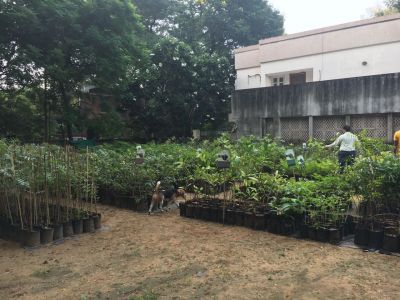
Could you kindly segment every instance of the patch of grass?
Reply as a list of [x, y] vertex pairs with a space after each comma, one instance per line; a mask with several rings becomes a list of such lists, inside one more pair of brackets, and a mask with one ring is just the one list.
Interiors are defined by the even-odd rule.
[[82, 300], [89, 300], [89, 296], [86, 294], [82, 294], [80, 298]]
[[337, 264], [336, 269], [335, 267], [333, 271], [341, 273], [347, 272], [348, 270], [357, 269], [358, 269], [364, 265], [359, 261], [351, 259], [352, 260], [343, 261]]
[[37, 270], [33, 272], [32, 276], [40, 278], [46, 278], [50, 277], [50, 274], [51, 270], [49, 269], [40, 269], [42, 270]]
[[128, 297], [128, 300], [157, 300], [158, 298], [158, 296], [152, 292], [147, 292], [142, 295], [140, 296], [132, 296]]
[[140, 249], [135, 249], [123, 254], [123, 257], [128, 258], [132, 258], [141, 257], [141, 253]]
[[66, 275], [71, 273], [71, 270], [65, 267], [61, 267], [63, 266], [59, 267], [45, 268], [37, 270], [32, 273], [32, 276], [39, 278], [45, 279], [54, 277], [58, 277]]

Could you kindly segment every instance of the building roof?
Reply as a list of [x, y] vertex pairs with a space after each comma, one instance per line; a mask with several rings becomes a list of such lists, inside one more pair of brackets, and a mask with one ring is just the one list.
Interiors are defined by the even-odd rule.
[[270, 44], [289, 40], [301, 38], [309, 36], [315, 35], [348, 29], [358, 27], [380, 23], [382, 23], [396, 20], [400, 20], [400, 12], [395, 14], [385, 16], [372, 18], [331, 26], [302, 32], [275, 37], [264, 39], [259, 41], [259, 44], [239, 48], [235, 50], [235, 53], [240, 53], [250, 51], [258, 50], [260, 45]]

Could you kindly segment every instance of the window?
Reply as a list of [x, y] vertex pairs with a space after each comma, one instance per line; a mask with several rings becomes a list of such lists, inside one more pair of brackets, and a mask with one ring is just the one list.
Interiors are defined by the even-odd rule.
[[306, 83], [306, 72], [301, 72], [299, 73], [294, 73], [290, 74], [290, 84], [301, 84]]
[[272, 80], [272, 85], [275, 86], [280, 86], [284, 85], [284, 77], [273, 77]]

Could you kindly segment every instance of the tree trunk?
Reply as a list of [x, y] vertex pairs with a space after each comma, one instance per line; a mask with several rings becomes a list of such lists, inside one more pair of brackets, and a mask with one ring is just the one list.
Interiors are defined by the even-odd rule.
[[72, 111], [71, 102], [71, 98], [70, 94], [68, 94], [65, 88], [64, 84], [60, 83], [60, 88], [63, 102], [64, 112], [64, 121], [66, 125], [67, 131], [67, 136], [69, 141], [72, 142], [73, 138], [72, 125], [71, 117]]
[[44, 88], [44, 110], [44, 142], [48, 143], [49, 141], [49, 121], [48, 108], [47, 89], [47, 80], [45, 77]]

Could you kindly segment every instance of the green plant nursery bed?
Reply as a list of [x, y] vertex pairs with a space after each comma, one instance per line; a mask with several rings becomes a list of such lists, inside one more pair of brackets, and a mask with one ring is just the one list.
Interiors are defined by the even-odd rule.
[[373, 229], [370, 224], [367, 226], [362, 218], [347, 215], [342, 223], [334, 226], [317, 226], [309, 223], [307, 214], [291, 215], [279, 215], [274, 211], [269, 209], [263, 205], [254, 205], [245, 203], [239, 204], [225, 203], [218, 199], [198, 199], [181, 203], [179, 207], [180, 211], [180, 216], [188, 218], [196, 219], [228, 225], [238, 226], [242, 226], [256, 230], [265, 231], [275, 234], [310, 240], [337, 245], [341, 243], [344, 239], [348, 240], [354, 238], [354, 244], [360, 248], [374, 251], [381, 250], [379, 251], [386, 254], [393, 253], [400, 253], [400, 236], [397, 229], [395, 231], [391, 224], [386, 224], [382, 223], [378, 229]]

